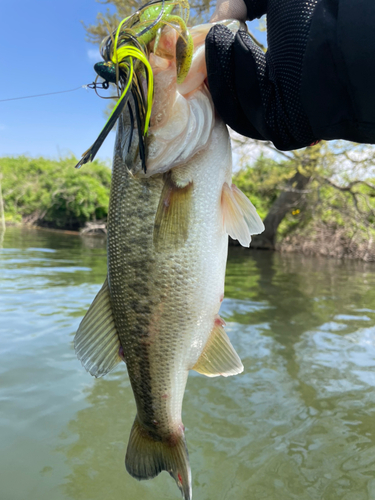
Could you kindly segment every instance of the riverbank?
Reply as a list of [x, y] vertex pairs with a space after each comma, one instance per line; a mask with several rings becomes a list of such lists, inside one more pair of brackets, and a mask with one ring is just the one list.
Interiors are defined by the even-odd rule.
[[[84, 168], [77, 170], [73, 167], [78, 160], [74, 157], [52, 160], [41, 158], [34, 159], [22, 156], [15, 158], [0, 158], [0, 198], [2, 193], [3, 203], [0, 199], [0, 219], [4, 219], [7, 224], [22, 224], [79, 235], [96, 236], [105, 236], [110, 192], [111, 172], [107, 165], [96, 161]], [[327, 187], [325, 191], [319, 191], [319, 203], [309, 204], [306, 199], [297, 206], [289, 207], [275, 231], [275, 243], [270, 244], [260, 236], [254, 236], [252, 248], [274, 250], [284, 253], [297, 253], [344, 259], [354, 259], [370, 262], [375, 261], [374, 201], [357, 192], [358, 202], [354, 203], [347, 193], [332, 187]], [[272, 227], [267, 218], [273, 209], [273, 205], [279, 194], [276, 188], [266, 190], [265, 179], [270, 174], [261, 169], [263, 164], [259, 159], [258, 165], [235, 174], [234, 181], [252, 201], [268, 228]], [[366, 202], [370, 204], [368, 214], [362, 204]], [[279, 168], [272, 163], [272, 172], [279, 172]], [[337, 199], [337, 191], [341, 197]]]
[[[322, 257], [343, 260], [355, 260], [367, 262], [375, 262], [375, 242], [370, 239], [366, 241], [360, 234], [349, 239], [344, 230], [330, 228], [318, 227], [313, 234], [295, 235], [289, 235], [276, 244], [274, 249], [256, 249], [260, 250], [284, 254], [291, 253], [314, 257]], [[87, 226], [76, 231], [63, 229], [50, 228], [28, 223], [7, 223], [6, 227], [18, 227], [28, 229], [32, 229], [52, 233], [63, 234], [91, 239], [106, 239], [106, 224], [102, 221], [96, 223], [88, 223]], [[239, 247], [238, 242], [230, 239], [229, 245], [235, 247]], [[254, 250], [251, 246], [249, 250]]]
[[375, 262], [375, 243], [372, 235], [357, 231], [350, 237], [344, 228], [331, 227], [320, 224], [316, 224], [312, 233], [311, 229], [302, 231], [297, 235], [289, 235], [277, 244], [277, 250], [283, 253], [288, 253], [295, 252], [310, 256], [316, 256], [331, 257], [341, 259], [350, 259], [361, 260], [367, 262]]

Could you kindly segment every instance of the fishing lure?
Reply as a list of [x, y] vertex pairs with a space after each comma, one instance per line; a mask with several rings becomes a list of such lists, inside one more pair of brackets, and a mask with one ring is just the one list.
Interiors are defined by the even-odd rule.
[[[193, 52], [193, 41], [186, 24], [189, 16], [189, 5], [187, 0], [152, 0], [139, 9], [136, 13], [122, 20], [117, 29], [103, 40], [100, 47], [100, 52], [104, 61], [96, 63], [94, 67], [97, 77], [91, 88], [108, 88], [110, 83], [114, 84], [118, 91], [118, 100], [101, 132], [94, 143], [82, 156], [81, 160], [77, 163], [76, 168], [80, 168], [84, 164], [93, 160], [108, 134], [127, 105], [129, 111], [132, 131], [131, 139], [136, 121], [138, 132], [139, 152], [144, 172], [146, 172], [146, 148], [145, 143], [150, 121], [153, 98], [153, 71], [148, 61], [149, 45], [154, 40], [153, 50], [156, 50], [164, 26], [169, 26], [176, 30], [179, 34], [176, 47], [177, 82], [182, 84], [190, 68]], [[135, 121], [129, 99], [131, 95], [133, 99], [136, 120]], [[99, 77], [103, 79], [103, 83], [96, 83]], [[174, 13], [175, 9], [179, 9], [178, 13]]]

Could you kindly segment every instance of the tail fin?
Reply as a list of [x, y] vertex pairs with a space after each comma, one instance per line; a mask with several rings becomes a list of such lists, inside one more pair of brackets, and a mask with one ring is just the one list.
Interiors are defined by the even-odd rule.
[[126, 469], [130, 475], [139, 480], [148, 479], [152, 478], [158, 475], [161, 471], [166, 470], [175, 480], [183, 496], [183, 500], [191, 500], [192, 496], [191, 483], [191, 474], [188, 453], [184, 435], [174, 436], [168, 441], [156, 441], [149, 434], [136, 417], [131, 431], [125, 461]]

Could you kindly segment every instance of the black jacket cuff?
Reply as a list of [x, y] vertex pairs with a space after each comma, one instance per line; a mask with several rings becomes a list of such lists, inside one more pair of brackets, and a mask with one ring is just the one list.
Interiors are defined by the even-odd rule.
[[267, 0], [244, 0], [245, 3], [247, 8], [247, 19], [251, 21], [253, 19], [262, 17], [267, 11]]
[[314, 12], [304, 61], [302, 77], [301, 100], [315, 135], [323, 139], [344, 139], [364, 143], [375, 143], [375, 101], [374, 97], [375, 79], [375, 67], [374, 63], [375, 51], [374, 27], [375, 23], [375, 1], [356, 0], [355, 7], [352, 0], [336, 0], [334, 1], [321, 1]]

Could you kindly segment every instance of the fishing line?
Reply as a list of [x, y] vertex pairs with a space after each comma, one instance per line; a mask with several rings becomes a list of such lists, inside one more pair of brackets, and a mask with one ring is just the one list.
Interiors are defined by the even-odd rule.
[[18, 100], [33, 98], [45, 96], [71, 92], [76, 91], [82, 88], [87, 90], [88, 86], [87, 85], [83, 85], [81, 86], [73, 89], [55, 92], [41, 94], [26, 96], [11, 98], [4, 99], [0, 99], [0, 102], [2, 102]]

